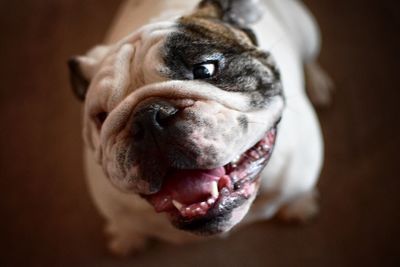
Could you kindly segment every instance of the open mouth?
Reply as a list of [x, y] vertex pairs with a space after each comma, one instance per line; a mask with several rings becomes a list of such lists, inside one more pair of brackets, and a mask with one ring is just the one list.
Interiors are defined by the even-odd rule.
[[257, 192], [259, 184], [259, 177], [261, 172], [267, 164], [272, 153], [275, 142], [277, 130], [275, 126], [268, 131], [262, 139], [258, 141], [255, 145], [242, 154], [237, 156], [235, 160], [226, 165], [210, 170], [182, 170], [174, 169], [169, 172], [161, 189], [158, 193], [150, 195], [144, 196], [154, 207], [157, 212], [165, 212], [176, 221], [185, 222], [189, 223], [194, 221], [217, 216], [223, 216], [242, 204]]

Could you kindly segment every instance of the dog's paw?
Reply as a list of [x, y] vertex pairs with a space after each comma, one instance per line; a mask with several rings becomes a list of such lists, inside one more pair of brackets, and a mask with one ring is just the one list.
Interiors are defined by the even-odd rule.
[[141, 237], [129, 238], [115, 237], [113, 238], [112, 238], [108, 245], [108, 247], [111, 253], [116, 256], [120, 257], [124, 257], [133, 254], [137, 253], [145, 249], [147, 242], [146, 238]]
[[110, 240], [108, 244], [109, 251], [116, 256], [122, 257], [137, 253], [145, 249], [149, 240], [145, 236], [135, 233], [122, 231], [114, 226], [108, 225], [104, 231], [110, 236]]
[[329, 106], [332, 100], [332, 95], [334, 88], [334, 83], [330, 77], [325, 71], [317, 62], [307, 64], [305, 67], [306, 69], [307, 91], [310, 99], [314, 105], [318, 107], [322, 107]]
[[317, 192], [311, 192], [302, 195], [292, 200], [288, 203], [283, 206], [279, 211], [277, 215], [278, 219], [284, 222], [291, 223], [306, 223], [313, 219], [317, 215], [319, 210], [319, 206], [317, 200]]

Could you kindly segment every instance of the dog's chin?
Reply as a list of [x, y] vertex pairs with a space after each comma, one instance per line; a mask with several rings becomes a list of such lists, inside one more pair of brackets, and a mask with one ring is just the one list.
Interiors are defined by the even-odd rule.
[[165, 178], [161, 190], [154, 194], [146, 195], [142, 195], [155, 209], [158, 212], [165, 212], [173, 225], [177, 228], [201, 235], [212, 235], [228, 231], [243, 219], [256, 195], [260, 184], [260, 173], [267, 164], [272, 153], [276, 137], [276, 127], [272, 127], [256, 144], [241, 155], [237, 155], [233, 161], [223, 166], [210, 170], [183, 170], [171, 168]]
[[255, 188], [245, 196], [238, 193], [236, 193], [222, 192], [221, 195], [212, 207], [203, 215], [199, 215], [191, 217], [186, 216], [182, 216], [181, 212], [177, 210], [168, 211], [168, 217], [173, 225], [178, 229], [194, 233], [195, 234], [203, 236], [209, 236], [223, 233], [228, 231], [242, 220], [247, 213], [257, 193], [259, 185], [258, 178], [257, 182], [254, 186]]

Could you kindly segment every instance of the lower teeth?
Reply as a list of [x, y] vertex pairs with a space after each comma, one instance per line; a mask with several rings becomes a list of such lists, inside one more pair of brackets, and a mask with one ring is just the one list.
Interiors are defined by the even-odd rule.
[[180, 211], [181, 215], [185, 217], [205, 214], [211, 206], [215, 203], [217, 199], [213, 197], [211, 197], [205, 201], [187, 206], [175, 200], [172, 200], [173, 205]]

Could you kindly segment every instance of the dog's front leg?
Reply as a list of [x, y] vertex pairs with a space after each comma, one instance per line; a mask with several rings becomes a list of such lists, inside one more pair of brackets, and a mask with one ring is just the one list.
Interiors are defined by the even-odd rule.
[[111, 253], [118, 256], [124, 256], [141, 251], [145, 249], [148, 242], [148, 237], [144, 234], [139, 232], [132, 227], [132, 221], [129, 226], [128, 222], [114, 220], [108, 222], [105, 228], [106, 233], [110, 238], [108, 245], [108, 247]]
[[277, 214], [277, 218], [285, 222], [292, 223], [305, 223], [309, 221], [314, 218], [317, 214], [319, 209], [319, 204], [318, 206], [317, 198], [318, 194], [316, 190], [314, 190], [307, 192], [303, 193], [293, 198], [281, 207]]
[[307, 82], [306, 88], [310, 98], [312, 102], [315, 106], [320, 107], [328, 106], [331, 102], [331, 97], [334, 87], [333, 81], [330, 77], [320, 65], [317, 61], [316, 61], [305, 64], [305, 71]]

